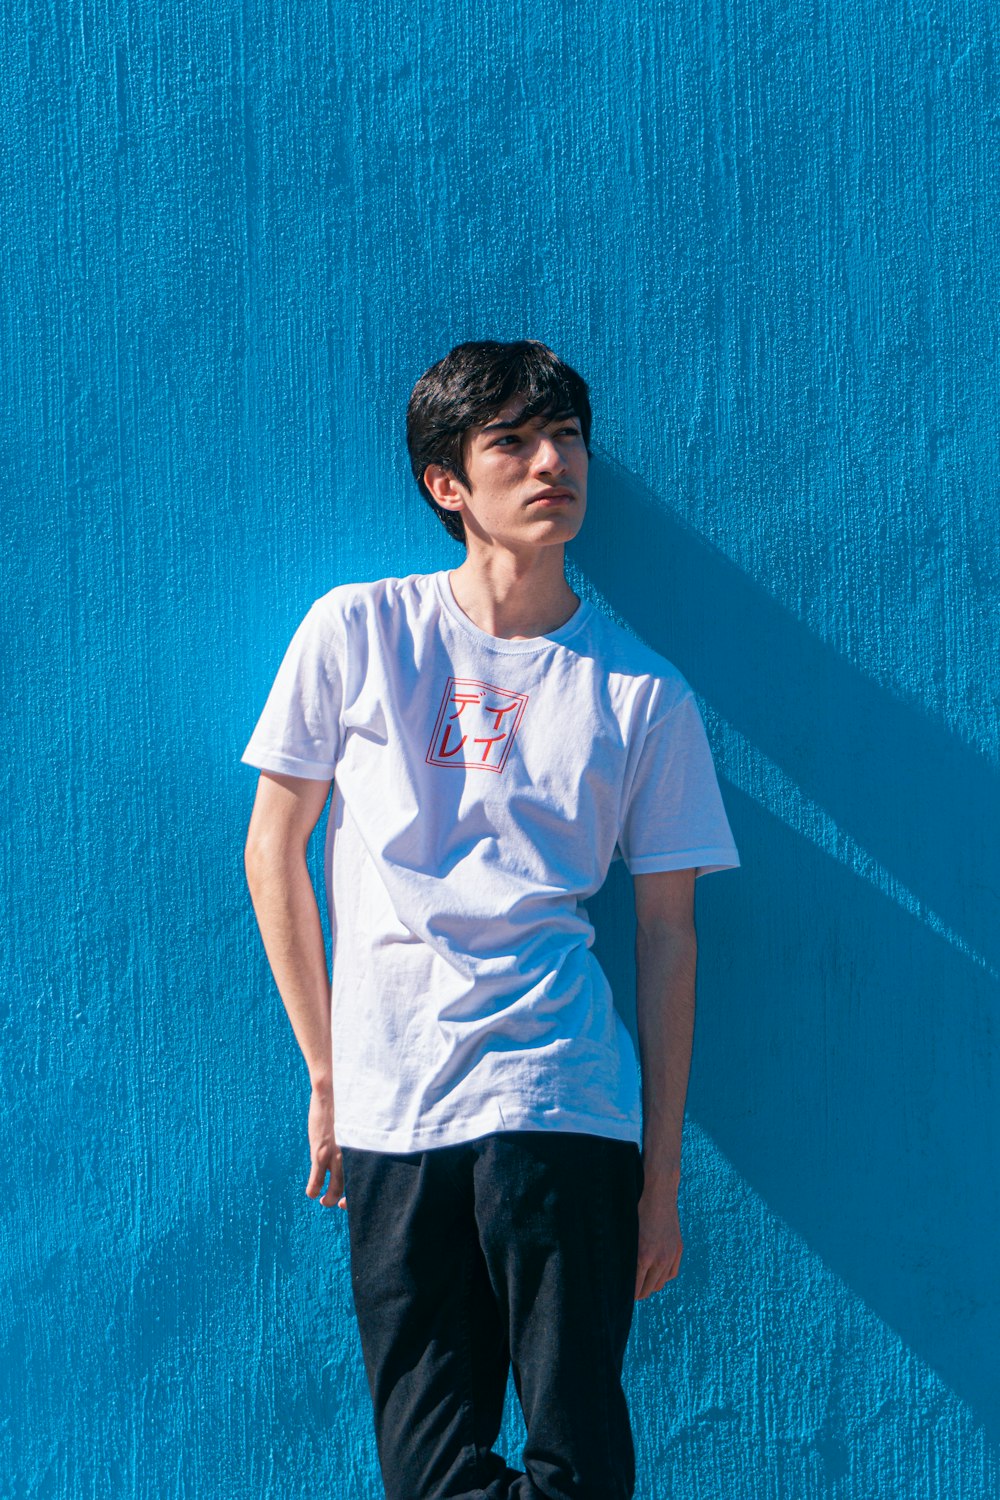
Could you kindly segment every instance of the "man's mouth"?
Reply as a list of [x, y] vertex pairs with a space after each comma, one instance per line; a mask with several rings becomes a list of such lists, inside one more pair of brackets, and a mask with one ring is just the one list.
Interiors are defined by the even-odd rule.
[[575, 497], [567, 490], [552, 490], [542, 492], [531, 499], [528, 503], [554, 504], [571, 502]]

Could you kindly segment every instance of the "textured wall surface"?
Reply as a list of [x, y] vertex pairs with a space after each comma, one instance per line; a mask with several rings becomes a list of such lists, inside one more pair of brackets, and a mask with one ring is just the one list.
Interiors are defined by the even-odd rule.
[[[307, 1079], [269, 974], [244, 886], [241, 849], [256, 778], [237, 761], [292, 630], [314, 598], [337, 582], [457, 565], [462, 555], [422, 502], [406, 471], [402, 408], [419, 372], [460, 338], [538, 336], [553, 344], [591, 380], [596, 417], [591, 509], [570, 557], [574, 585], [677, 663], [700, 694], [744, 865], [699, 886], [700, 992], [682, 1204], [686, 1249], [680, 1278], [637, 1309], [628, 1367], [643, 1500], [975, 1500], [1000, 1493], [997, 1236], [998, 783], [1000, 24], [988, 0], [787, 0], [501, 4], [494, 0], [124, 3], [25, 1], [0, 15], [0, 459], [3, 487], [6, 970], [0, 1000], [4, 1076], [0, 1495], [175, 1500], [375, 1500], [380, 1490], [350, 1291], [343, 1216], [305, 1198]], [[613, 880], [593, 905], [601, 956], [629, 1013], [630, 891]], [[503, 1440], [516, 1457], [521, 1419], [510, 1402]]]

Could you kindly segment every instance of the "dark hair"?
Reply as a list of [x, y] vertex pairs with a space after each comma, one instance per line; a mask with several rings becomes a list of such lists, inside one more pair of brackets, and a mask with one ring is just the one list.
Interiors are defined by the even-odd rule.
[[407, 408], [407, 443], [413, 473], [421, 492], [453, 538], [465, 543], [465, 526], [460, 514], [437, 505], [422, 478], [430, 463], [446, 468], [463, 486], [470, 484], [464, 467], [466, 437], [470, 428], [487, 423], [514, 396], [524, 401], [518, 415], [518, 422], [572, 411], [578, 418], [587, 452], [592, 418], [587, 385], [579, 374], [536, 339], [510, 342], [476, 341], [459, 344], [426, 371], [415, 384]]

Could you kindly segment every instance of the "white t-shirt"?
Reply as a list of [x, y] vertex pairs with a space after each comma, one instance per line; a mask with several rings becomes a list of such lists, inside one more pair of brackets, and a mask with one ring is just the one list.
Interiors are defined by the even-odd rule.
[[699, 873], [739, 865], [696, 699], [678, 669], [582, 600], [569, 622], [545, 636], [511, 641], [485, 633], [459, 608], [446, 571], [336, 586], [314, 603], [294, 634], [242, 759], [256, 768], [334, 783], [324, 855], [332, 943], [332, 1017], [335, 1129], [340, 1145], [400, 1153], [461, 1142], [498, 1130], [549, 1129], [590, 1133], [642, 1143], [640, 1083], [636, 1052], [592, 947], [594, 931], [583, 903], [603, 886], [612, 859], [622, 857], [631, 873], [692, 868]]

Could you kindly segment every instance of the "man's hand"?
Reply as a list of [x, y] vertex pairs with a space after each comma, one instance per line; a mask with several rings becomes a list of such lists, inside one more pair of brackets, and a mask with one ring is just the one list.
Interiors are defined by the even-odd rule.
[[677, 1176], [660, 1177], [651, 1173], [646, 1178], [639, 1204], [639, 1242], [635, 1300], [641, 1300], [655, 1293], [678, 1274], [683, 1248], [678, 1213]]
[[[334, 1105], [332, 1088], [314, 1085], [311, 1096], [308, 1119], [308, 1131], [311, 1159], [311, 1172], [305, 1189], [307, 1196], [318, 1198], [324, 1206], [337, 1206], [346, 1210], [342, 1156], [335, 1139], [334, 1122]], [[329, 1185], [323, 1192], [328, 1173]]]

